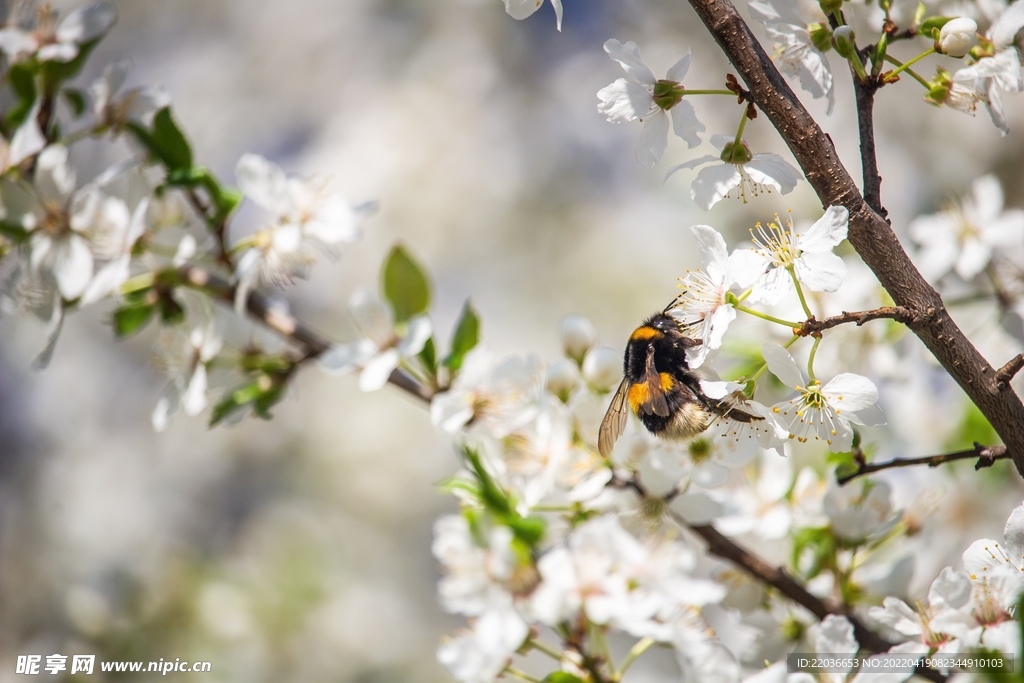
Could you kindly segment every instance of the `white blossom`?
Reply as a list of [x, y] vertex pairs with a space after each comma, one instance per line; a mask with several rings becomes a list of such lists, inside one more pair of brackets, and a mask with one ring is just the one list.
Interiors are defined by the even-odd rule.
[[101, 77], [90, 84], [89, 93], [91, 98], [90, 109], [98, 124], [117, 132], [123, 129], [127, 123], [132, 122], [141, 124], [147, 127], [151, 125], [153, 115], [162, 108], [170, 105], [170, 96], [160, 87], [140, 87], [121, 92], [130, 68], [130, 62], [120, 61], [106, 66]]
[[619, 79], [598, 92], [599, 103], [598, 109], [610, 122], [617, 123], [636, 120], [645, 122], [636, 154], [639, 162], [649, 169], [660, 160], [666, 147], [670, 115], [675, 133], [692, 148], [700, 143], [700, 135], [706, 128], [697, 118], [692, 104], [685, 100], [685, 89], [681, 84], [689, 67], [691, 56], [689, 51], [669, 70], [665, 79], [656, 79], [652, 71], [642, 60], [638, 46], [631, 41], [624, 44], [612, 38], [604, 44], [604, 49], [612, 59], [619, 62], [627, 74], [627, 78]]
[[485, 612], [474, 620], [471, 630], [455, 637], [441, 645], [437, 653], [438, 661], [445, 666], [456, 679], [465, 683], [491, 683], [504, 671], [516, 650], [520, 648], [529, 633], [528, 625], [513, 608]]
[[587, 318], [579, 315], [568, 315], [559, 324], [559, 333], [563, 349], [566, 356], [580, 362], [589, 350], [598, 343], [597, 329]]
[[1024, 238], [1024, 211], [1013, 209], [1004, 211], [1004, 197], [999, 181], [995, 176], [987, 175], [974, 181], [971, 195], [958, 204], [953, 204], [945, 212], [918, 217], [908, 227], [909, 234], [921, 247], [918, 264], [923, 276], [932, 280], [940, 278], [952, 269], [963, 279], [970, 280], [985, 269], [996, 251], [1019, 244]]
[[958, 17], [946, 22], [941, 29], [938, 41], [939, 50], [944, 54], [954, 57], [964, 57], [978, 42], [977, 33], [978, 27], [976, 22], [968, 17]]
[[362, 391], [374, 391], [384, 387], [392, 372], [405, 360], [414, 358], [421, 351], [432, 334], [432, 326], [429, 317], [425, 315], [416, 316], [400, 326], [396, 325], [392, 308], [369, 289], [361, 289], [352, 295], [349, 304], [350, 314], [363, 337], [355, 342], [331, 346], [320, 358], [320, 367], [329, 372], [336, 373], [347, 372], [358, 369], [360, 373], [359, 386]]
[[70, 62], [78, 56], [81, 46], [102, 36], [114, 23], [116, 14], [112, 6], [104, 1], [97, 4], [75, 10], [55, 25], [55, 18], [51, 9], [40, 10], [36, 26], [31, 32], [15, 27], [0, 28], [0, 48], [12, 62], [33, 56], [42, 61]]
[[1004, 136], [1008, 133], [1008, 127], [1004, 115], [1000, 91], [1019, 92], [1024, 89], [1024, 78], [1022, 74], [1020, 53], [1014, 44], [1015, 36], [1024, 25], [1024, 2], [1017, 0], [1008, 6], [1005, 10], [993, 23], [985, 35], [992, 47], [974, 63], [957, 71], [953, 76], [954, 82], [968, 84], [973, 91], [985, 93], [984, 101], [988, 109], [991, 119]]
[[841, 373], [824, 385], [816, 380], [808, 383], [792, 356], [781, 345], [766, 342], [762, 348], [769, 370], [785, 384], [797, 390], [800, 394], [792, 399], [778, 403], [772, 409], [781, 424], [790, 430], [789, 437], [803, 443], [808, 441], [808, 433], [813, 434], [815, 440], [825, 441], [833, 452], [849, 452], [853, 437], [852, 423], [868, 426], [884, 424], [884, 419], [877, 405], [878, 390], [868, 378], [852, 373]]
[[951, 624], [954, 630], [960, 630], [958, 625], [963, 624], [970, 613], [972, 584], [966, 574], [946, 566], [932, 583], [926, 601], [918, 602], [918, 611], [914, 611], [903, 601], [894, 597], [885, 597], [882, 607], [871, 607], [868, 612], [872, 618], [901, 634], [920, 642], [939, 653], [957, 653], [960, 648], [961, 642], [945, 631]]
[[313, 246], [331, 250], [344, 242], [353, 242], [359, 237], [358, 212], [340, 195], [330, 192], [322, 180], [304, 180], [288, 176], [275, 164], [256, 154], [242, 155], [236, 167], [236, 178], [245, 195], [273, 216], [271, 224], [243, 242], [244, 249], [237, 261], [236, 310], [243, 308], [248, 291], [261, 282], [280, 286], [291, 283], [296, 277], [303, 277], [316, 260]]
[[755, 246], [754, 250], [737, 250], [733, 255], [738, 272], [753, 274], [753, 289], [748, 299], [752, 303], [775, 304], [794, 289], [793, 276], [804, 286], [813, 291], [836, 292], [847, 275], [846, 263], [831, 250], [846, 238], [848, 229], [848, 210], [841, 206], [830, 206], [821, 218], [804, 232], [797, 231], [790, 216], [786, 227], [778, 217], [765, 228], [759, 222], [752, 233]]
[[165, 429], [172, 415], [181, 407], [187, 416], [195, 416], [204, 410], [207, 404], [208, 373], [207, 366], [218, 354], [223, 346], [221, 338], [210, 325], [204, 328], [195, 328], [187, 336], [175, 330], [169, 337], [164, 339], [158, 362], [166, 369], [172, 380], [159, 399], [151, 418], [154, 429], [159, 432]]
[[818, 22], [808, 22], [801, 15], [797, 4], [791, 0], [752, 0], [748, 5], [753, 17], [764, 24], [768, 38], [772, 41], [776, 59], [780, 62], [782, 71], [791, 77], [798, 78], [802, 88], [816, 99], [826, 96], [828, 103], [827, 113], [831, 115], [834, 105], [833, 78], [826, 55], [819, 46], [827, 51], [831, 43], [831, 36], [828, 29], [828, 21], [821, 15]]
[[771, 153], [752, 154], [745, 142], [735, 143], [731, 136], [715, 135], [710, 138], [711, 144], [721, 152], [719, 156], [708, 155], [672, 167], [666, 175], [666, 179], [680, 169], [690, 169], [709, 164], [699, 171], [691, 186], [691, 197], [703, 210], [708, 210], [720, 200], [733, 196], [733, 191], [746, 204], [748, 196], [754, 197], [773, 188], [784, 195], [792, 191], [800, 177], [799, 171], [779, 156]]
[[863, 479], [859, 479], [842, 486], [832, 486], [827, 492], [823, 500], [823, 508], [833, 531], [839, 538], [852, 543], [862, 543], [867, 539], [877, 537], [889, 530], [900, 518], [892, 513], [891, 490], [886, 482]]

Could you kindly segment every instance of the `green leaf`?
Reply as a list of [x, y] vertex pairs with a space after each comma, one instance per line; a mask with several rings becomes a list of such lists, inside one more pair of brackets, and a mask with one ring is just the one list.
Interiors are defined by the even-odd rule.
[[93, 50], [103, 37], [102, 35], [80, 46], [77, 56], [69, 62], [61, 62], [53, 60], [41, 63], [41, 69], [48, 91], [55, 93], [61, 82], [74, 78], [83, 68]]
[[236, 411], [257, 400], [265, 390], [260, 381], [256, 380], [240, 387], [231, 392], [214, 407], [211, 415], [210, 426], [213, 427]]
[[86, 102], [84, 93], [77, 89], [67, 88], [62, 91], [62, 95], [72, 112], [75, 118], [81, 117], [86, 108]]
[[450, 352], [442, 364], [454, 371], [459, 371], [466, 354], [476, 346], [479, 340], [479, 332], [480, 324], [478, 315], [472, 307], [471, 303], [468, 299], [465, 303], [453, 334]]
[[543, 679], [543, 683], [583, 683], [582, 679], [571, 673], [563, 671], [556, 671], [551, 673]]
[[427, 277], [421, 268], [401, 245], [396, 245], [391, 251], [385, 262], [382, 274], [384, 296], [390, 302], [397, 322], [402, 323], [419, 314], [426, 312], [430, 303], [430, 286]]
[[543, 518], [539, 517], [517, 517], [508, 520], [507, 524], [512, 530], [515, 536], [531, 547], [536, 545], [543, 538], [546, 528], [546, 524]]
[[478, 453], [470, 448], [464, 448], [463, 453], [472, 470], [480, 484], [481, 502], [490, 510], [502, 518], [506, 517], [513, 513], [513, 508], [505, 492], [500, 488], [482, 465]]
[[36, 72], [31, 62], [23, 62], [12, 65], [8, 71], [8, 79], [12, 89], [17, 98], [17, 103], [9, 109], [4, 120], [12, 131], [21, 125], [25, 120], [37, 98]]
[[919, 33], [929, 37], [933, 29], [940, 29], [947, 23], [953, 19], [953, 17], [939, 16], [934, 16], [926, 19], [920, 24]]
[[114, 329], [117, 336], [123, 337], [128, 336], [140, 330], [154, 313], [155, 305], [140, 303], [129, 303], [115, 310], [113, 318]]
[[436, 351], [432, 335], [426, 342], [418, 356], [431, 376], [436, 376], [437, 369]]
[[130, 123], [126, 125], [160, 162], [166, 166], [169, 172], [187, 172], [191, 169], [193, 160], [191, 148], [187, 140], [173, 118], [169, 107], [163, 107], [154, 117], [152, 130], [148, 131], [136, 123]]
[[[792, 563], [805, 579], [811, 579], [818, 575], [823, 569], [832, 565], [837, 548], [835, 539], [829, 528], [801, 528], [794, 533], [792, 552]], [[806, 558], [810, 558], [809, 564]]]

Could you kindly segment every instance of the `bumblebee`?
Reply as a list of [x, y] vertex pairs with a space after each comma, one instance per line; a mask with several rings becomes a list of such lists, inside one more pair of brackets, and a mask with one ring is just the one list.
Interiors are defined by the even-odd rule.
[[686, 335], [680, 323], [668, 315], [667, 310], [649, 317], [631, 334], [626, 347], [623, 366], [624, 377], [615, 394], [600, 427], [598, 444], [601, 455], [607, 459], [627, 423], [627, 405], [651, 433], [659, 437], [675, 440], [689, 439], [703, 432], [717, 416], [748, 423], [762, 418], [734, 408], [730, 401], [711, 399], [703, 393], [698, 376], [689, 367], [686, 357], [687, 349], [700, 345], [700, 341]]

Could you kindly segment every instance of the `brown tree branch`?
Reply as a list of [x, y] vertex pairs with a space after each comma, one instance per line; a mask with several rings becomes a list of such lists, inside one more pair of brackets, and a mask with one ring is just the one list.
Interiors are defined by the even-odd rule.
[[841, 486], [858, 477], [868, 474], [889, 469], [925, 465], [932, 468], [954, 461], [977, 458], [975, 470], [991, 467], [996, 461], [1009, 458], [1004, 445], [988, 447], [975, 443], [972, 449], [943, 454], [913, 458], [898, 458], [887, 461], [870, 463], [860, 462], [856, 471], [837, 478], [837, 483]]
[[1006, 389], [1013, 378], [1024, 366], [1024, 353], [1016, 356], [1009, 361], [997, 372], [996, 377], [997, 384], [1000, 389]]
[[881, 202], [880, 189], [882, 179], [878, 171], [875, 147], [873, 120], [873, 108], [875, 95], [879, 87], [879, 80], [875, 77], [866, 82], [861, 82], [854, 73], [853, 81], [857, 108], [864, 198], [868, 205], [882, 218], [888, 222], [888, 213]]
[[856, 312], [843, 312], [839, 315], [829, 317], [819, 321], [813, 316], [799, 327], [793, 329], [793, 333], [798, 336], [818, 336], [823, 331], [843, 324], [852, 323], [859, 327], [867, 322], [878, 319], [892, 319], [905, 324], [910, 324], [914, 318], [914, 312], [904, 307], [894, 306]]
[[[299, 362], [317, 358], [332, 346], [332, 342], [320, 333], [306, 325], [286, 311], [274, 305], [268, 297], [256, 291], [249, 291], [246, 302], [246, 310], [263, 325], [300, 347], [302, 355]], [[235, 288], [231, 283], [199, 266], [185, 265], [178, 270], [179, 281], [183, 285], [204, 291], [229, 306], [233, 306], [235, 298]], [[388, 382], [419, 400], [429, 403], [434, 392], [399, 367], [391, 373]]]
[[755, 102], [773, 124], [787, 144], [823, 205], [843, 205], [850, 213], [849, 241], [876, 276], [897, 305], [915, 312], [910, 327], [988, 420], [1004, 443], [1019, 472], [1024, 476], [1024, 404], [1014, 392], [999, 390], [995, 371], [951, 319], [940, 297], [915, 267], [887, 222], [867, 204], [839, 158], [831, 142], [800, 102], [729, 0], [688, 0], [747, 85]]

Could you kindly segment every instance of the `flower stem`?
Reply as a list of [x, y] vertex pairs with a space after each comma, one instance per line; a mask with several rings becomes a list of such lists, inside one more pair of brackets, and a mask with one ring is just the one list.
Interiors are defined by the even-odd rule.
[[695, 95], [723, 95], [736, 96], [736, 93], [729, 90], [721, 89], [684, 89], [683, 93], [684, 96]]
[[745, 107], [734, 139], [734, 148], [742, 144], [742, 136], [748, 119], [747, 114], [747, 110]]
[[508, 665], [504, 672], [514, 677], [529, 683], [544, 683], [539, 679], [525, 672]]
[[816, 379], [813, 367], [815, 356], [817, 349], [822, 337], [815, 337], [809, 355], [807, 363], [807, 367], [809, 378], [812, 381]]
[[743, 301], [751, 295], [753, 291], [753, 287], [751, 286], [736, 298], [737, 303], [741, 303]]
[[795, 274], [795, 271], [791, 265], [788, 269], [796, 289], [797, 294], [802, 307], [808, 319], [814, 317], [808, 306], [799, 281]]
[[936, 52], [935, 48], [931, 47], [903, 64], [897, 64], [897, 68], [891, 73], [892, 77], [897, 75], [922, 59]]
[[792, 329], [801, 327], [801, 323], [797, 323], [790, 321], [783, 320], [741, 305], [733, 305], [737, 310], [765, 320], [771, 322], [785, 326]]
[[913, 70], [908, 67], [908, 65], [891, 56], [886, 53], [885, 60], [890, 63], [896, 65], [899, 69], [904, 70], [927, 89], [931, 90], [931, 84], [925, 79]]
[[619, 681], [633, 663], [656, 642], [653, 637], [647, 636], [638, 641], [635, 644], [624, 659], [618, 672], [613, 675], [613, 681]]
[[129, 279], [122, 284], [119, 291], [123, 295], [151, 287], [155, 281], [155, 276], [153, 272], [147, 272]]
[[[527, 642], [530, 647], [539, 651], [549, 656], [558, 661], [561, 661], [563, 657], [563, 653], [555, 649], [551, 646], [536, 639], [531, 639]], [[533, 510], [537, 510], [536, 506]]]

